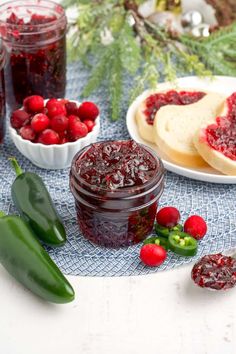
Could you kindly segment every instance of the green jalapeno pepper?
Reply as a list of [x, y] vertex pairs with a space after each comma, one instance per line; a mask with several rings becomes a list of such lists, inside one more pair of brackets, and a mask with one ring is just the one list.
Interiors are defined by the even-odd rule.
[[146, 239], [145, 239], [143, 243], [146, 244], [156, 244], [161, 246], [166, 250], [170, 249], [169, 248], [169, 243], [167, 238], [165, 237], [157, 236], [153, 236], [155, 237], [150, 237]]
[[53, 204], [53, 202], [45, 185], [41, 177], [34, 173], [28, 172], [23, 172], [15, 159], [11, 158], [11, 162], [17, 176], [12, 185], [11, 192], [13, 201], [21, 216], [29, 225], [39, 239], [46, 244], [50, 246], [62, 246], [66, 240], [66, 234], [64, 226]]
[[181, 231], [183, 230], [183, 226], [179, 224], [178, 224], [175, 226], [171, 228], [168, 228], [160, 225], [156, 223], [155, 226], [155, 231], [158, 236], [160, 236], [168, 238], [168, 237], [170, 233], [170, 232], [175, 231]]
[[13, 277], [34, 293], [47, 301], [55, 303], [66, 303], [71, 302], [74, 298], [74, 291], [72, 287], [56, 265], [52, 260], [39, 242], [35, 237], [33, 232], [24, 220], [17, 216], [6, 216], [2, 213], [0, 213], [0, 262]]
[[188, 234], [183, 232], [173, 231], [175, 232], [171, 232], [168, 238], [170, 250], [179, 255], [186, 256], [192, 256], [196, 255], [198, 246], [197, 241], [192, 237]]

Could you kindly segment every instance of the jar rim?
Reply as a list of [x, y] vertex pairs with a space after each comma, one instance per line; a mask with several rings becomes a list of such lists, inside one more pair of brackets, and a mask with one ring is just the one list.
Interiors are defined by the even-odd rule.
[[[157, 162], [157, 169], [158, 173], [156, 174], [145, 183], [141, 185], [124, 187], [122, 188], [118, 188], [110, 190], [102, 187], [96, 186], [96, 193], [102, 192], [106, 194], [106, 198], [110, 198], [112, 199], [116, 198], [116, 194], [119, 194], [118, 199], [125, 198], [125, 195], [129, 194], [129, 198], [132, 198], [133, 195], [140, 195], [145, 190], [147, 194], [149, 190], [162, 179], [164, 172], [164, 166], [160, 158], [153, 149], [143, 144], [137, 143], [141, 146], [153, 156]], [[76, 162], [78, 159], [78, 157], [85, 153], [93, 144], [89, 144], [91, 145], [86, 146], [75, 155], [72, 161], [71, 166], [71, 172], [72, 176], [84, 186], [90, 190], [91, 190], [91, 184], [87, 182], [87, 181], [80, 177], [76, 170]], [[122, 141], [129, 141], [127, 140], [107, 140], [105, 141], [98, 141], [98, 143], [102, 143]], [[119, 196], [124, 193], [124, 197]]]
[[25, 28], [29, 25], [33, 31], [28, 32], [23, 31], [19, 31], [19, 24], [6, 23], [6, 19], [0, 19], [0, 26], [5, 26], [13, 30], [17, 29], [21, 35], [33, 35], [36, 33], [43, 33], [48, 31], [55, 26], [58, 26], [59, 23], [65, 21], [66, 23], [66, 17], [65, 10], [62, 5], [50, 0], [29, 0], [23, 4], [21, 0], [9, 0], [0, 6], [1, 13], [3, 14], [10, 10], [14, 10], [14, 8], [29, 8], [34, 7], [34, 9], [39, 8], [52, 11], [58, 16], [53, 20], [47, 23], [36, 24], [24, 24]]

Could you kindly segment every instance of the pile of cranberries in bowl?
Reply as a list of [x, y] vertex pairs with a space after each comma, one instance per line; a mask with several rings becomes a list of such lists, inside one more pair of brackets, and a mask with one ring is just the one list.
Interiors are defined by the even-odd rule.
[[96, 124], [96, 120], [99, 115], [99, 108], [92, 102], [84, 102], [78, 105], [76, 102], [65, 99], [60, 99], [52, 98], [48, 100], [44, 100], [42, 96], [34, 95], [24, 98], [23, 107], [13, 112], [10, 119], [11, 125], [24, 140], [27, 140], [33, 143], [40, 143], [46, 145], [63, 144], [77, 141], [79, 139], [86, 137], [94, 128]]

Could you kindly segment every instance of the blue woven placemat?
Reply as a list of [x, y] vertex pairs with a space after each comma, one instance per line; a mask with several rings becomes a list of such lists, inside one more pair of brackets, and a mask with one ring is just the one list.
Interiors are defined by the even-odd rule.
[[[199, 214], [207, 220], [209, 231], [203, 240], [199, 242], [199, 250], [197, 256], [193, 258], [178, 257], [170, 252], [164, 264], [158, 268], [149, 268], [142, 265], [139, 260], [140, 245], [118, 250], [107, 249], [93, 245], [82, 237], [78, 229], [73, 198], [69, 190], [68, 169], [59, 171], [39, 169], [33, 165], [19, 153], [7, 135], [5, 143], [0, 149], [0, 209], [8, 213], [16, 213], [15, 209], [11, 199], [10, 192], [11, 185], [15, 177], [8, 161], [8, 156], [16, 156], [24, 169], [36, 172], [43, 178], [62, 217], [66, 227], [68, 237], [68, 241], [63, 248], [53, 249], [47, 248], [50, 255], [65, 274], [91, 276], [124, 276], [146, 274], [172, 268], [190, 262], [206, 254], [226, 250], [236, 246], [236, 186], [205, 183], [185, 178], [172, 173], [167, 173], [164, 193], [161, 198], [160, 205], [170, 205], [178, 207], [184, 220], [191, 214]], [[126, 128], [125, 117], [128, 105], [126, 97], [123, 101], [121, 116], [119, 122], [111, 123], [109, 119], [108, 98], [105, 88], [100, 88], [90, 99], [99, 105], [102, 119], [100, 140], [130, 138]], [[68, 74], [67, 97], [73, 99], [79, 99], [79, 94], [89, 75], [77, 64], [68, 66]], [[127, 81], [126, 89], [128, 93], [130, 85]]]

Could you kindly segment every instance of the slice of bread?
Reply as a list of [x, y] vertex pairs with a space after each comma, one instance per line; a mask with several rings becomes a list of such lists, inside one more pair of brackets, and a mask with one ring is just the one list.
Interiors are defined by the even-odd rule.
[[138, 129], [140, 136], [145, 140], [152, 143], [155, 143], [155, 133], [153, 127], [153, 125], [148, 124], [146, 118], [145, 113], [144, 113], [146, 109], [146, 98], [139, 106], [136, 112], [136, 116], [135, 116]]
[[[236, 175], [236, 161], [226, 156], [221, 152], [216, 150], [210, 146], [207, 140], [206, 131], [207, 127], [213, 125], [213, 131], [217, 130], [217, 134], [223, 146], [225, 137], [223, 135], [221, 138], [221, 133], [222, 131], [219, 127], [220, 122], [223, 121], [227, 122], [227, 117], [230, 110], [228, 104], [228, 100], [233, 99], [236, 106], [236, 93], [234, 93], [226, 101], [220, 118], [216, 116], [211, 120], [205, 123], [199, 128], [195, 134], [193, 141], [196, 148], [198, 152], [205, 160], [211, 166], [224, 174], [229, 175]], [[224, 134], [227, 134], [227, 130], [229, 131], [231, 143], [231, 146], [236, 145], [236, 136], [234, 135], [236, 130], [236, 126], [232, 127], [231, 124], [227, 125], [223, 125], [228, 128], [223, 128]], [[232, 124], [236, 125], [236, 122]], [[234, 133], [232, 131], [234, 128]]]
[[182, 106], [174, 105], [170, 105], [162, 107], [160, 109], [157, 113], [154, 122], [155, 142], [162, 151], [169, 156], [171, 160], [183, 166], [190, 167], [200, 167], [207, 164], [205, 160], [199, 154], [193, 143], [193, 138], [196, 132], [203, 123], [208, 121], [217, 115], [222, 109], [223, 104], [225, 97], [217, 93], [207, 93], [202, 99], [195, 103]]

